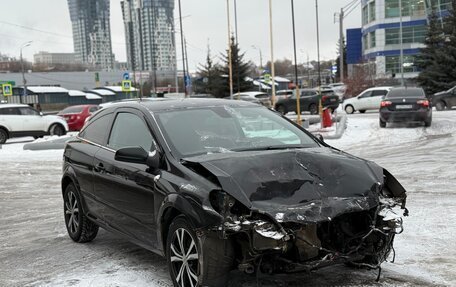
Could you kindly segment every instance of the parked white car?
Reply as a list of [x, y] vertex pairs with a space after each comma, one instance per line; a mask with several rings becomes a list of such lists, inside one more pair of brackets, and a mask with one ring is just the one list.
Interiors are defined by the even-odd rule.
[[51, 115], [45, 115], [27, 105], [15, 104], [0, 104], [0, 144], [4, 144], [8, 138], [28, 136], [39, 137], [46, 135], [59, 135], [57, 136], [65, 135], [68, 131], [68, 126], [66, 121], [62, 117]]
[[343, 108], [347, 114], [352, 114], [356, 111], [363, 113], [369, 110], [379, 110], [381, 103], [382, 99], [393, 87], [376, 87], [374, 88], [370, 88], [364, 91], [356, 97], [350, 98], [343, 102]]

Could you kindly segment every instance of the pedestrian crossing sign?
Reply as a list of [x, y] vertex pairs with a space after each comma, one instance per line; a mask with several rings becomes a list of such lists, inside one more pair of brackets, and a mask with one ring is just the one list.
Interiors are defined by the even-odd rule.
[[122, 91], [125, 92], [130, 92], [131, 90], [131, 82], [132, 84], [131, 80], [125, 80], [123, 81], [122, 82]]
[[12, 86], [11, 84], [2, 84], [3, 95], [6, 96], [11, 96], [13, 95], [13, 91]]

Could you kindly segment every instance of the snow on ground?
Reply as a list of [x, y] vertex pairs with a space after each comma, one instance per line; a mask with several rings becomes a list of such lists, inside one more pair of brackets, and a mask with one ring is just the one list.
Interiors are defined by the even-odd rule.
[[[409, 126], [396, 125], [383, 130], [378, 127], [378, 113], [373, 113], [349, 115], [348, 127], [344, 136], [338, 140], [327, 140], [329, 144], [358, 156], [374, 161], [391, 171], [408, 190], [408, 206], [411, 217], [405, 218], [405, 232], [396, 237], [396, 262], [384, 264], [381, 282], [375, 283], [376, 271], [358, 270], [342, 266], [336, 266], [320, 270], [312, 274], [261, 276], [257, 278], [234, 271], [229, 286], [247, 287], [260, 286], [456, 286], [456, 170], [456, 111], [434, 113], [433, 127]], [[101, 229], [98, 236], [91, 244], [76, 244], [67, 236], [63, 218], [63, 202], [61, 198], [60, 183], [62, 160], [62, 150], [42, 151], [22, 151], [23, 144], [33, 141], [29, 137], [9, 141], [0, 148], [0, 261], [0, 286], [171, 286], [165, 259]]]

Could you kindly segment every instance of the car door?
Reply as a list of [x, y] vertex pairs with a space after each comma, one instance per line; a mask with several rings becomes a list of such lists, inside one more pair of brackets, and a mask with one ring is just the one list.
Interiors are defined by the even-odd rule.
[[22, 131], [22, 127], [23, 128], [21, 119], [22, 117], [18, 107], [0, 107], [0, 125], [1, 125], [7, 128], [11, 132], [18, 132]]
[[117, 112], [106, 146], [98, 151], [94, 160], [94, 192], [106, 207], [103, 214], [104, 220], [107, 224], [130, 237], [154, 248], [157, 241], [154, 214], [154, 175], [150, 173], [148, 165], [143, 164], [137, 164], [115, 161], [115, 151], [125, 147], [135, 147], [139, 146], [150, 152], [155, 149], [152, 133], [145, 119], [144, 114], [136, 109], [128, 109], [124, 108]]
[[46, 122], [43, 116], [36, 110], [30, 107], [20, 107], [19, 109], [22, 116], [21, 118], [22, 126], [22, 131], [44, 132], [46, 129]]
[[367, 91], [358, 96], [356, 101], [353, 102], [354, 106], [356, 110], [365, 110], [370, 108], [368, 107], [372, 106], [371, 101], [371, 99], [372, 91]]
[[384, 97], [388, 92], [389, 91], [385, 89], [383, 90], [376, 90], [372, 91], [369, 109], [376, 110], [378, 110], [380, 107], [382, 100]]

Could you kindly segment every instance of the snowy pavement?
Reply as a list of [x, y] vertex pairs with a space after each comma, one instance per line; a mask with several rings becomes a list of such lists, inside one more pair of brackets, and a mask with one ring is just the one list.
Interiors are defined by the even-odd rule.
[[[383, 130], [378, 127], [378, 113], [355, 114], [348, 117], [348, 127], [344, 136], [338, 140], [327, 140], [329, 144], [358, 156], [374, 161], [391, 171], [407, 189], [410, 216], [404, 220], [405, 230], [395, 241], [396, 259], [394, 263], [384, 263], [381, 282], [375, 283], [377, 271], [357, 270], [342, 266], [331, 267], [309, 274], [252, 277], [233, 271], [229, 286], [245, 287], [260, 286], [456, 286], [456, 111], [434, 112], [434, 121], [431, 129], [420, 126], [394, 126]], [[61, 197], [60, 182], [62, 163], [62, 151], [23, 151], [23, 146], [28, 138], [10, 141], [0, 148], [0, 286], [171, 286], [165, 259], [101, 229], [93, 243], [83, 244], [74, 244], [67, 235], [63, 219], [63, 202]]]

